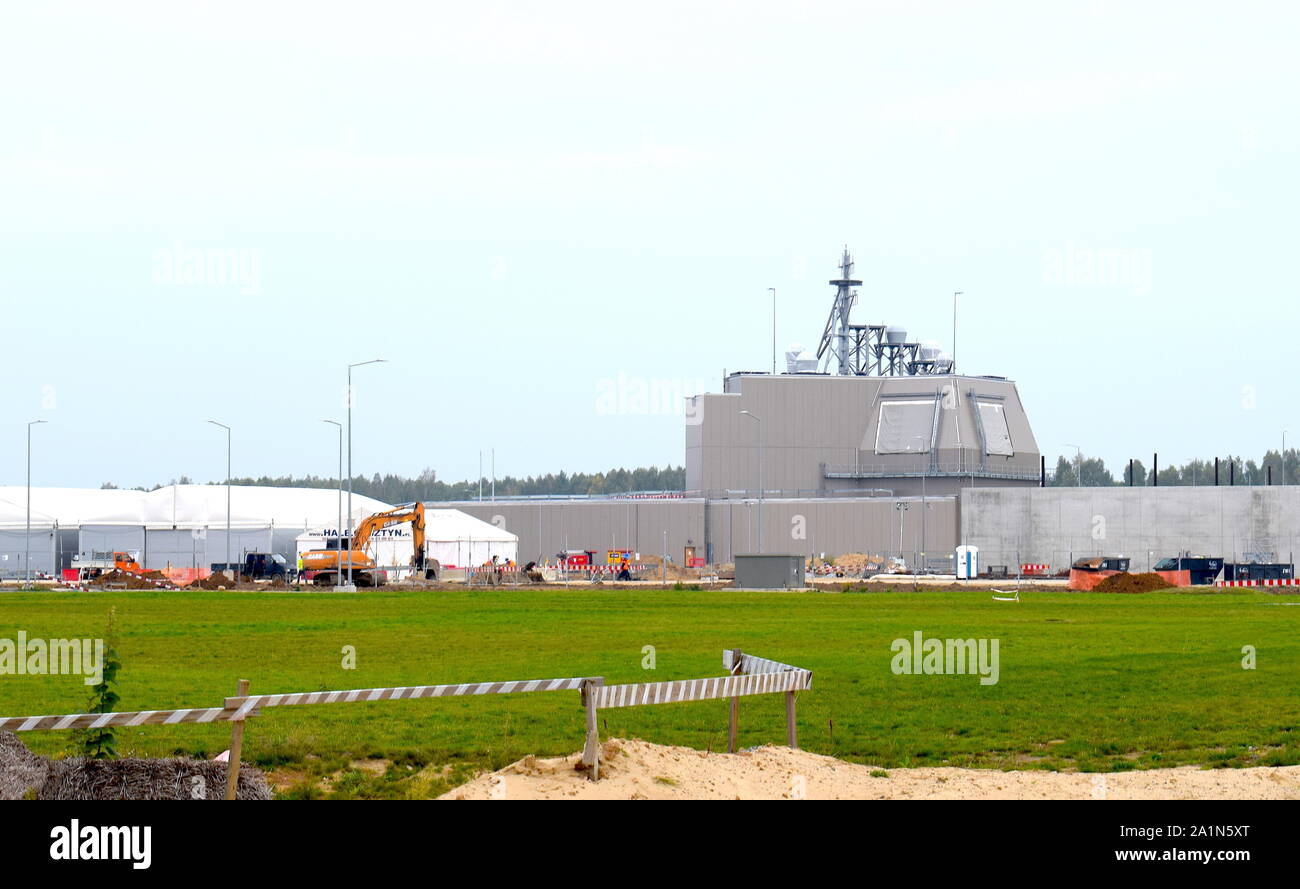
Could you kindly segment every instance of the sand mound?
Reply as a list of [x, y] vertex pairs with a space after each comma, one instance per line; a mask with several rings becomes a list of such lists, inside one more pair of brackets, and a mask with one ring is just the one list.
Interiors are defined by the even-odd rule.
[[600, 782], [591, 782], [575, 767], [579, 755], [552, 759], [529, 757], [453, 790], [440, 799], [998, 799], [1300, 799], [1300, 766], [1205, 770], [1194, 767], [1102, 774], [936, 768], [880, 770], [785, 747], [763, 747], [733, 755], [619, 739], [606, 742]]
[[1106, 577], [1092, 589], [1093, 592], [1112, 593], [1146, 593], [1169, 588], [1170, 582], [1158, 574], [1150, 572], [1133, 574], [1127, 573], [1119, 573]]

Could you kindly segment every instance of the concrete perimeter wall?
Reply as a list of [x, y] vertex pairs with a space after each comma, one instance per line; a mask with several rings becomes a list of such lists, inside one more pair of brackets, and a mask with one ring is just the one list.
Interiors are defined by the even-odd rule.
[[1144, 571], [1158, 559], [1189, 551], [1195, 555], [1221, 556], [1230, 560], [1255, 558], [1290, 562], [1300, 540], [1300, 486], [1246, 487], [1177, 487], [1053, 488], [972, 488], [961, 491], [961, 541], [979, 547], [981, 564], [1049, 563], [1054, 570], [1069, 566], [1071, 559], [1093, 555], [1119, 555], [1131, 557], [1133, 571]]
[[[757, 552], [761, 528], [764, 552], [837, 555], [849, 552], [889, 555], [902, 553], [909, 563], [917, 561], [923, 549], [932, 557], [949, 555], [956, 545], [957, 503], [956, 497], [904, 498], [820, 498], [765, 500], [761, 505], [757, 499], [718, 500], [688, 499], [660, 500], [553, 500], [437, 503], [429, 505], [452, 507], [520, 535], [519, 560], [549, 560], [564, 549], [602, 550], [627, 547], [644, 554], [661, 555], [667, 532], [667, 555], [681, 565], [686, 545], [695, 545], [697, 556], [715, 563], [733, 562], [735, 554]], [[898, 501], [907, 505], [906, 511], [895, 508]]]

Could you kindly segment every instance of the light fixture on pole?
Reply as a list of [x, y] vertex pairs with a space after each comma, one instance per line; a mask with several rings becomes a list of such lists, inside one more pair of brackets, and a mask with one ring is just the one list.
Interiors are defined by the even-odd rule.
[[[329, 419], [324, 419], [323, 422], [337, 426], [338, 432], [338, 506], [337, 547], [336, 551], [340, 556], [343, 540], [343, 423]], [[341, 585], [337, 582], [341, 579], [337, 574], [338, 558], [336, 555], [336, 574], [335, 583], [336, 591]]]
[[231, 565], [231, 427], [214, 420], [207, 421], [226, 430], [227, 436], [227, 465], [226, 488], [227, 497], [226, 512], [226, 571], [231, 573], [232, 585], [237, 579]]
[[26, 523], [25, 546], [24, 569], [25, 585], [30, 586], [31, 577], [30, 566], [30, 528], [31, 506], [31, 432], [32, 426], [45, 423], [47, 420], [39, 419], [27, 423], [27, 469], [26, 492]]
[[[347, 388], [346, 392], [347, 410], [347, 472], [348, 476], [347, 519], [348, 525], [352, 524], [352, 464], [351, 460], [352, 442], [352, 408], [354, 400], [354, 393], [352, 385], [352, 368], [378, 363], [386, 363], [386, 359], [373, 359], [367, 361], [349, 364], [347, 368]], [[348, 546], [346, 583], [347, 591], [355, 591], [355, 585], [353, 581], [352, 548], [351, 532], [348, 536]]]
[[739, 412], [757, 422], [758, 450], [758, 480], [759, 492], [758, 501], [759, 505], [758, 514], [759, 534], [758, 551], [760, 555], [764, 552], [763, 517], [763, 502], [764, 496], [763, 473], [763, 442], [761, 418], [746, 409]]

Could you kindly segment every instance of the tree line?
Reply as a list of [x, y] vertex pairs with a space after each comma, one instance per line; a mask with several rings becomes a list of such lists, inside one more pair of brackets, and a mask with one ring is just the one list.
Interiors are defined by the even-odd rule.
[[[1238, 455], [1219, 456], [1219, 484], [1228, 485], [1231, 479], [1237, 485], [1263, 485], [1270, 484], [1300, 484], [1300, 451], [1288, 447], [1284, 456], [1277, 450], [1267, 451], [1262, 460], [1248, 459]], [[1113, 473], [1100, 458], [1059, 456], [1054, 472], [1048, 481], [1049, 486], [1089, 486], [1096, 487], [1129, 485], [1127, 462]], [[1155, 480], [1142, 460], [1134, 458], [1132, 485], [1137, 486], [1157, 485], [1167, 486], [1215, 485], [1215, 457], [1204, 459], [1193, 459], [1179, 465], [1158, 466]]]
[[[539, 495], [547, 496], [616, 494], [643, 491], [680, 491], [684, 489], [685, 477], [684, 467], [671, 465], [662, 469], [655, 467], [628, 469], [618, 468], [596, 473], [563, 472], [523, 477], [506, 476], [495, 479], [495, 497]], [[426, 469], [414, 478], [375, 473], [372, 477], [356, 476], [352, 479], [352, 492], [390, 503], [465, 500], [478, 499], [481, 480], [467, 480], [450, 483], [439, 480], [434, 470]], [[339, 484], [337, 477], [302, 476], [270, 476], [231, 478], [232, 485], [319, 488], [335, 489]], [[484, 477], [481, 481], [482, 494], [486, 499], [493, 490], [492, 480]], [[168, 484], [194, 484], [188, 477], [183, 476]], [[110, 483], [104, 483], [103, 489], [116, 488]]]

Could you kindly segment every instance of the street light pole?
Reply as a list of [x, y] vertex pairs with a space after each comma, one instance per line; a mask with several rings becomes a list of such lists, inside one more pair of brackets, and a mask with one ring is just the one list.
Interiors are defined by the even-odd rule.
[[[338, 505], [337, 546], [341, 548], [343, 536], [343, 426], [340, 422], [324, 418], [323, 422], [337, 426], [338, 432]], [[336, 588], [340, 586], [337, 582], [338, 578], [336, 577]]]
[[31, 421], [27, 424], [27, 468], [26, 491], [26, 524], [24, 569], [25, 585], [30, 586], [31, 577], [30, 566], [30, 526], [31, 504], [31, 429], [33, 425], [41, 424], [48, 422], [42, 419]]
[[896, 501], [895, 508], [899, 515], [900, 521], [899, 552], [899, 558], [902, 559], [903, 555], [904, 529], [904, 515], [910, 508], [910, 504], [904, 501]]
[[[352, 368], [377, 363], [385, 363], [386, 359], [373, 359], [367, 361], [349, 364], [347, 370], [347, 472], [348, 476], [347, 519], [349, 526], [352, 522], [352, 465], [351, 461], [352, 443], [352, 407], [354, 399], [354, 394], [352, 386]], [[352, 543], [352, 536], [349, 531], [348, 542], [346, 585], [350, 591], [355, 591], [355, 586], [353, 582]]]
[[1076, 487], [1082, 486], [1082, 464], [1081, 449], [1078, 445], [1065, 443], [1065, 447], [1074, 447], [1077, 453], [1076, 464]]
[[207, 421], [224, 429], [227, 434], [227, 466], [226, 487], [227, 491], [226, 528], [226, 571], [232, 573], [232, 584], [237, 579], [231, 565], [231, 427], [213, 420]]
[[761, 419], [748, 410], [741, 410], [741, 414], [748, 416], [757, 422], [758, 452], [758, 474], [759, 496], [758, 500], [759, 506], [758, 512], [759, 538], [758, 550], [761, 555], [764, 551], [763, 516], [764, 487], [763, 482], [763, 441]]
[[773, 306], [772, 321], [772, 374], [776, 375], [777, 359], [776, 334], [776, 288], [771, 287], [767, 289], [772, 293]]
[[951, 372], [955, 374], [957, 367], [956, 361], [957, 353], [957, 297], [965, 292], [954, 292], [953, 297], [953, 321], [951, 367]]

